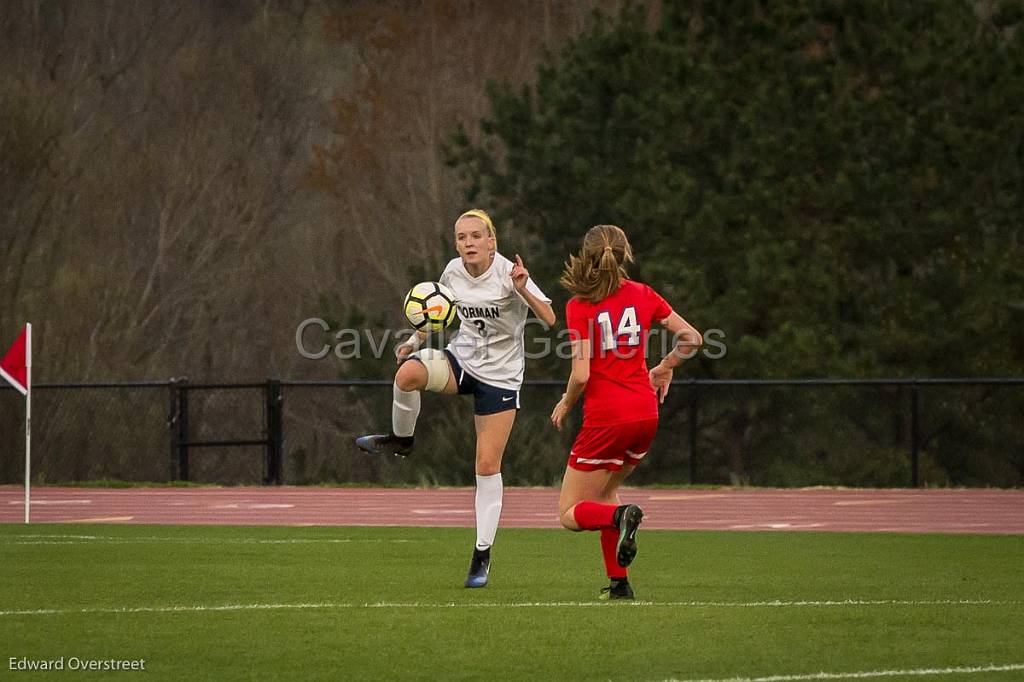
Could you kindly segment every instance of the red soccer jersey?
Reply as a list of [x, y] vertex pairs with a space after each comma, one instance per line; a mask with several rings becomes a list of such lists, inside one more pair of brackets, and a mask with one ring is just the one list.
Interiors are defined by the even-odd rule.
[[620, 288], [597, 304], [574, 298], [566, 306], [567, 326], [574, 338], [591, 339], [590, 375], [584, 394], [584, 426], [606, 426], [658, 417], [657, 396], [651, 385], [645, 358], [648, 337], [654, 323], [664, 321], [673, 311], [665, 300], [650, 287], [630, 280], [624, 280]]

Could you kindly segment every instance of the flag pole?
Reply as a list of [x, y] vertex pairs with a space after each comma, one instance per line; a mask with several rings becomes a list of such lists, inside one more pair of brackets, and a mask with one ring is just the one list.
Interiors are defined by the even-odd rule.
[[26, 325], [26, 368], [27, 374], [25, 437], [25, 492], [24, 513], [25, 524], [30, 524], [30, 484], [31, 462], [30, 454], [31, 432], [31, 400], [32, 382], [31, 378], [32, 370], [32, 327], [30, 323]]

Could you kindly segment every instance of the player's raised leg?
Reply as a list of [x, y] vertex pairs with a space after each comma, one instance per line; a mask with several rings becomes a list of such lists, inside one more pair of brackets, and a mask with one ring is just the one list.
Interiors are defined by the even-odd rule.
[[633, 599], [634, 594], [628, 579], [627, 567], [636, 555], [636, 533], [643, 516], [642, 510], [636, 505], [622, 505], [618, 496], [618, 490], [623, 481], [631, 474], [636, 466], [626, 464], [621, 470], [612, 471], [607, 469], [581, 470], [567, 467], [562, 486], [559, 503], [560, 517], [563, 526], [572, 531], [593, 530], [599, 531], [602, 553], [610, 585], [602, 590], [601, 599]]
[[465, 583], [466, 587], [474, 588], [486, 586], [489, 577], [490, 549], [494, 541], [500, 518], [503, 496], [503, 484], [501, 474], [501, 462], [516, 415], [515, 408], [494, 414], [475, 416], [477, 437], [476, 460], [476, 498], [475, 502], [477, 537], [473, 555]]
[[458, 391], [454, 373], [444, 352], [436, 349], [424, 349], [413, 354], [399, 367], [393, 386], [392, 429], [390, 434], [367, 435], [356, 439], [357, 447], [370, 454], [393, 454], [405, 457], [411, 452], [414, 442], [414, 432], [420, 409], [420, 391], [429, 390], [451, 395]]
[[613, 471], [602, 469], [584, 472], [567, 466], [560, 491], [559, 506], [560, 521], [565, 528], [575, 531], [590, 530], [598, 530], [612, 525], [615, 505], [605, 501], [605, 493]]

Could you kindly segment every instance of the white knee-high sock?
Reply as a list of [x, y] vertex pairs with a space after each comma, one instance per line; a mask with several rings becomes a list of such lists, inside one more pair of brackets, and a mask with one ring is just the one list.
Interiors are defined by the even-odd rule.
[[502, 505], [503, 489], [502, 477], [499, 473], [488, 476], [476, 475], [476, 497], [475, 501], [477, 533], [476, 548], [482, 550], [487, 549], [493, 544], [499, 522]]
[[416, 422], [420, 411], [421, 400], [419, 391], [402, 391], [395, 383], [393, 390], [392, 430], [396, 436], [409, 437], [414, 434]]

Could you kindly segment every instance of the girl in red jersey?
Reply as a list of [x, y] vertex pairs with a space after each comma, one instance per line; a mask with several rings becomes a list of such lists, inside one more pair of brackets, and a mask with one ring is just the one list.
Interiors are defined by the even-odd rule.
[[[569, 531], [600, 530], [601, 545], [610, 586], [602, 590], [601, 599], [633, 599], [626, 568], [636, 555], [636, 532], [644, 514], [638, 506], [620, 504], [617, 490], [646, 454], [657, 429], [659, 404], [667, 396], [674, 369], [697, 351], [703, 341], [700, 333], [670, 308], [667, 302], [650, 287], [628, 279], [625, 266], [633, 261], [632, 250], [624, 232], [615, 225], [598, 225], [587, 231], [579, 256], [571, 256], [560, 281], [573, 296], [565, 310], [573, 348], [572, 368], [566, 391], [552, 412], [551, 421], [558, 429], [582, 394], [584, 398], [584, 424], [573, 445], [562, 484], [559, 506], [561, 524]], [[648, 335], [654, 323], [664, 325], [677, 341], [674, 349], [655, 367], [648, 372], [645, 359]]]

